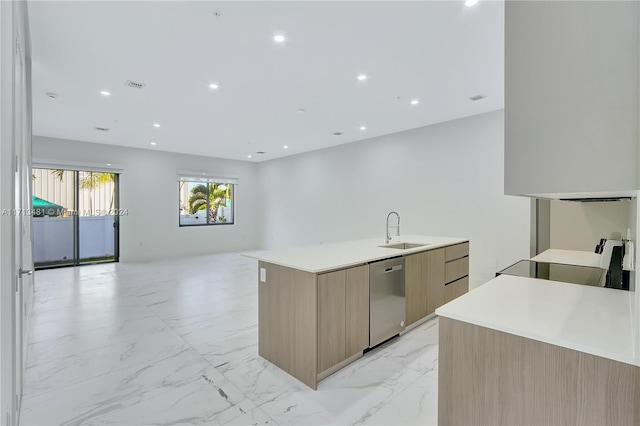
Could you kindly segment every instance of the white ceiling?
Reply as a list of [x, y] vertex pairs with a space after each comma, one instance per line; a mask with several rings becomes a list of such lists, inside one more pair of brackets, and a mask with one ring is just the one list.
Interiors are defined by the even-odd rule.
[[[476, 6], [467, 8], [463, 1], [249, 2], [78, 1], [72, 2], [29, 2], [32, 41], [34, 134], [85, 141], [254, 161], [265, 160], [350, 142], [503, 108], [504, 104], [504, 2], [481, 0]], [[124, 86], [127, 79], [147, 84], [141, 91]], [[474, 103], [467, 98], [482, 92], [488, 98]], [[273, 36], [282, 33], [287, 39], [283, 44], [274, 43]], [[362, 83], [355, 77], [362, 72], [370, 77]], [[47, 91], [59, 94], [56, 100], [46, 97]], [[217, 91], [207, 87], [212, 81], [220, 85]], [[95, 126], [112, 129], [107, 133], [94, 130]], [[414, 97], [421, 101], [416, 107], [408, 103]], [[100, 90], [112, 92], [110, 97], [101, 96]]]

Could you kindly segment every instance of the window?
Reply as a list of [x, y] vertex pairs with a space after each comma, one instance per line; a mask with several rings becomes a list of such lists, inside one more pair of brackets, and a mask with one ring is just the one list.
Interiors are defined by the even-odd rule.
[[179, 226], [224, 225], [234, 224], [235, 216], [234, 206], [235, 202], [235, 183], [232, 179], [210, 178], [179, 177]]

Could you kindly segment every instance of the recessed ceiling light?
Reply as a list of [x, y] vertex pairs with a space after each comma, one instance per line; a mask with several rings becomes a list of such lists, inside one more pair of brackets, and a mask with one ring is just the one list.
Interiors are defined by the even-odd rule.
[[367, 129], [367, 127], [365, 126], [360, 126], [360, 130], [363, 131]]
[[113, 165], [110, 163], [105, 164], [108, 166], [109, 166]]
[[340, 136], [344, 134], [341, 132], [334, 132], [333, 135], [336, 136]]
[[357, 79], [360, 81], [364, 81], [369, 77], [365, 74], [361, 74], [357, 76]]
[[58, 96], [58, 94], [53, 92], [48, 92], [47, 91], [46, 96], [52, 99], [56, 99]]
[[411, 100], [410, 103], [411, 105], [415, 105], [419, 104], [419, 100], [415, 99], [413, 100]]
[[284, 149], [288, 149], [288, 146], [286, 145], [283, 146]]
[[285, 41], [285, 36], [280, 34], [274, 36], [274, 41], [278, 43], [281, 43]]
[[296, 112], [301, 113], [305, 113], [306, 111], [305, 109], [301, 108], [300, 108], [296, 110]]
[[248, 159], [249, 158], [253, 157], [251, 155], [247, 155]]
[[150, 143], [152, 146], [156, 146], [157, 145], [156, 142], [152, 142]]
[[209, 84], [209, 88], [215, 90], [219, 88], [218, 84], [214, 83], [210, 83], [212, 84]]
[[152, 125], [156, 128], [157, 128], [161, 127], [159, 123], [155, 123]]
[[108, 91], [102, 90], [104, 91], [100, 91], [100, 94], [104, 96], [109, 96], [112, 94]]
[[465, 5], [466, 7], [470, 7], [476, 5], [478, 2], [478, 0], [466, 0], [465, 3]]

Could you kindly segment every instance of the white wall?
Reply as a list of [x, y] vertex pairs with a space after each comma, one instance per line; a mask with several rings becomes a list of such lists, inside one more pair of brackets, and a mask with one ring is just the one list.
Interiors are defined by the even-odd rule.
[[601, 202], [578, 202], [551, 200], [550, 247], [559, 249], [593, 251], [601, 238], [611, 238], [618, 239], [626, 237], [629, 226], [631, 201]]
[[265, 162], [259, 164], [260, 224], [262, 246], [269, 248], [312, 244], [362, 238], [378, 237], [384, 242], [385, 219], [388, 212], [395, 209], [401, 216], [401, 234], [420, 234], [471, 238], [470, 272], [471, 285], [475, 286], [492, 278], [495, 272], [520, 259], [529, 258], [530, 199], [503, 195], [503, 178], [504, 120], [503, 110], [489, 113], [317, 151]]
[[[87, 163], [94, 164], [98, 162], [115, 164], [124, 168], [120, 177], [120, 208], [128, 210], [128, 215], [120, 218], [120, 260], [124, 262], [141, 261], [258, 248], [257, 217], [255, 213], [258, 209], [256, 181], [257, 168], [254, 163], [149, 150], [33, 136], [33, 158]], [[178, 227], [179, 201], [177, 171], [200, 171], [223, 176], [238, 177], [239, 183], [236, 189], [236, 221], [235, 225], [191, 227]]]

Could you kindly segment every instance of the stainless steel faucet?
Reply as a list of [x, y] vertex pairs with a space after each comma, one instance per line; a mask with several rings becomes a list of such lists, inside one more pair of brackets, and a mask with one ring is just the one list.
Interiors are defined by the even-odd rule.
[[386, 222], [386, 244], [389, 244], [391, 237], [389, 231], [389, 217], [394, 213], [397, 217], [397, 225], [396, 227], [397, 231], [396, 236], [400, 236], [400, 217], [398, 213], [394, 211], [392, 211], [387, 215]]

